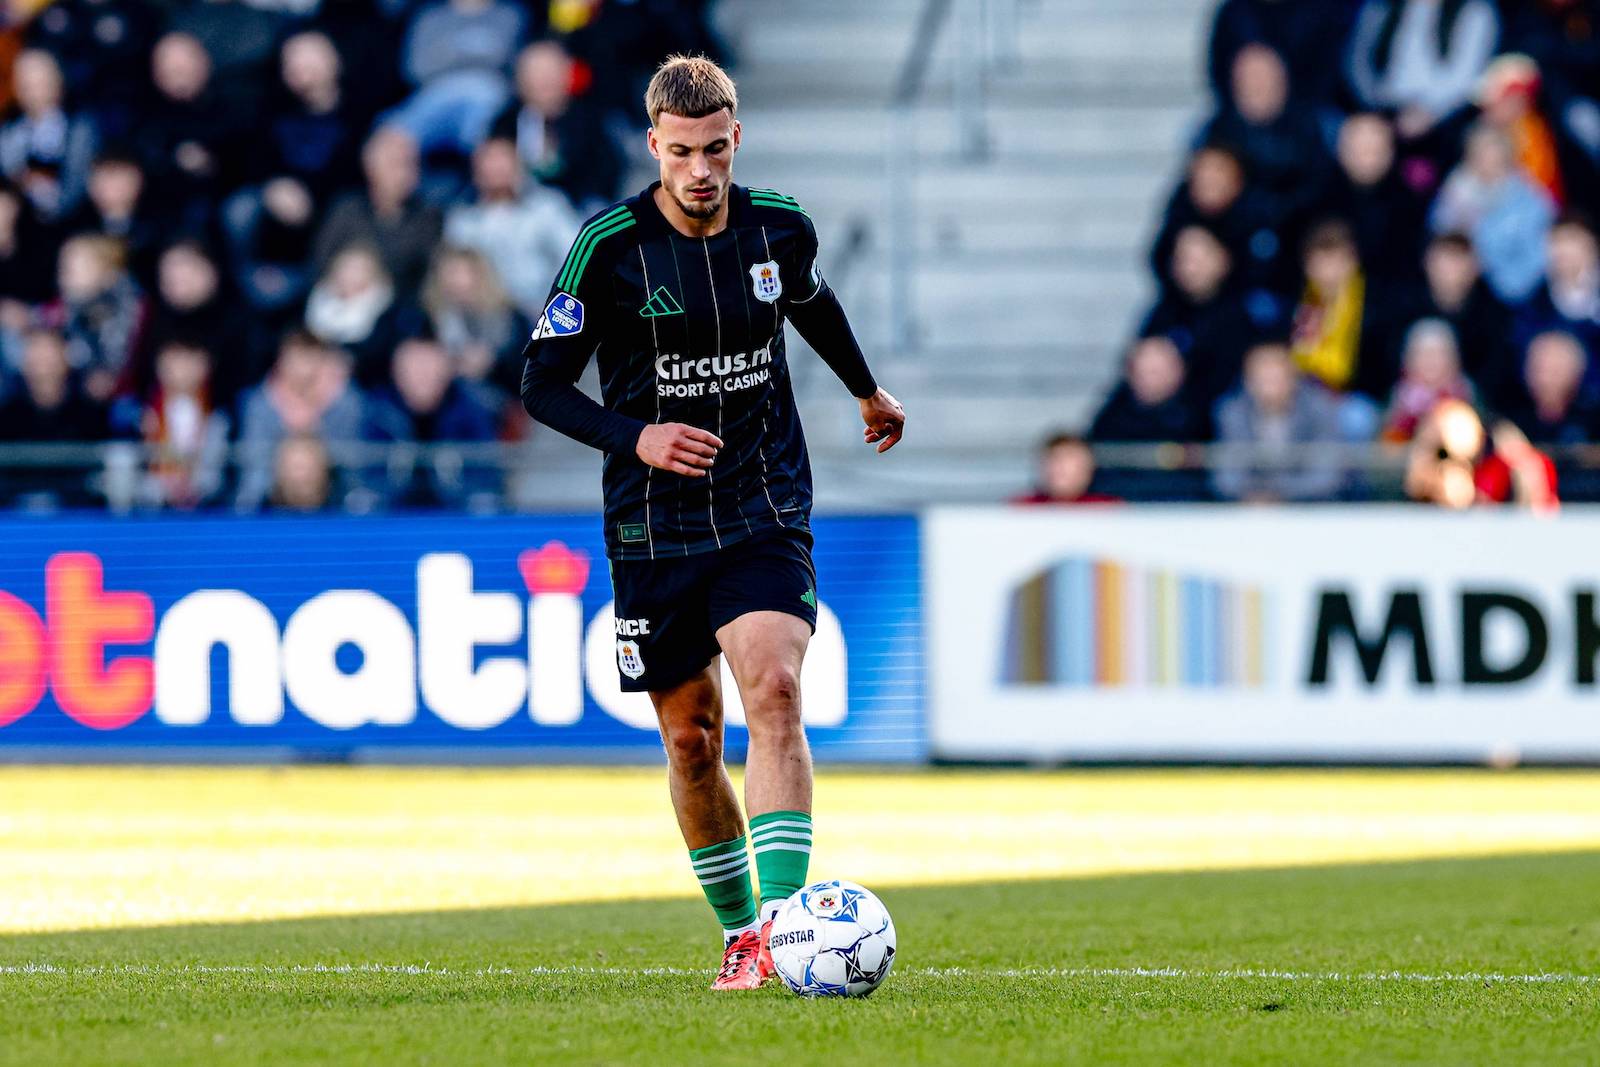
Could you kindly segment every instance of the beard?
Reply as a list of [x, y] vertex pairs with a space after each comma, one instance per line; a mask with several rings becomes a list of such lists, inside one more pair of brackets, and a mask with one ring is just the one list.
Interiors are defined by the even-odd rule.
[[720, 209], [725, 199], [725, 191], [711, 200], [701, 201], [679, 199], [678, 204], [684, 215], [690, 218], [703, 219], [714, 217]]

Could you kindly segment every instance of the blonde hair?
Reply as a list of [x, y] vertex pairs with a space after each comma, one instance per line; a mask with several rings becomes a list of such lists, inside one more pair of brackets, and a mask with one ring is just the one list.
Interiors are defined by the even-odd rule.
[[117, 238], [97, 233], [81, 233], [67, 239], [62, 246], [62, 252], [72, 249], [80, 250], [92, 257], [102, 269], [111, 274], [119, 273], [125, 269], [127, 260], [126, 247], [122, 241]]
[[475, 310], [503, 310], [513, 305], [492, 262], [478, 249], [461, 245], [441, 244], [435, 252], [422, 291], [422, 305], [431, 317], [436, 317], [445, 310], [449, 302], [444, 294], [442, 274], [446, 263], [452, 260], [468, 262], [478, 275], [477, 298], [472, 305]]
[[652, 125], [656, 124], [660, 114], [665, 113], [687, 118], [698, 118], [713, 114], [725, 108], [733, 116], [737, 110], [737, 91], [733, 80], [713, 61], [703, 56], [674, 55], [667, 58], [652, 77], [645, 93], [644, 103]]

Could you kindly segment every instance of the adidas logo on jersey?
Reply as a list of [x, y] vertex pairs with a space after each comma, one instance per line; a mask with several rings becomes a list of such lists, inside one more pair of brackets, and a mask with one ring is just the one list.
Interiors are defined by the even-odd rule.
[[642, 317], [649, 318], [661, 317], [679, 314], [684, 314], [683, 309], [665, 286], [657, 288], [645, 305], [639, 309], [639, 313]]

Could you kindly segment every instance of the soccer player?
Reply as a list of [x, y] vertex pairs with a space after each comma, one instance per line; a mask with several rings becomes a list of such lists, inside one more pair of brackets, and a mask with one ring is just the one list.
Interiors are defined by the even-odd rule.
[[[800, 667], [818, 615], [810, 526], [811, 474], [785, 356], [784, 320], [791, 321], [858, 400], [866, 441], [883, 453], [900, 440], [906, 413], [892, 396], [878, 387], [835, 295], [817, 270], [817, 233], [803, 208], [783, 193], [732, 184], [732, 162], [741, 140], [735, 85], [723, 70], [705, 58], [673, 57], [660, 66], [646, 92], [649, 152], [661, 163], [658, 183], [588, 220], [573, 244], [529, 344], [521, 394], [531, 417], [603, 452], [605, 535], [615, 596], [617, 656], [623, 690], [650, 693], [668, 756], [670, 795], [696, 876], [724, 932], [724, 958], [713, 989], [754, 989], [774, 974], [766, 945], [772, 919], [784, 899], [805, 884], [811, 841], [812, 767], [801, 722]], [[749, 834], [722, 757], [721, 657], [726, 655], [746, 711], [749, 734], [745, 795]], [[574, 385], [596, 352], [603, 404]], [[753, 845], [760, 905], [752, 891], [747, 850]]]

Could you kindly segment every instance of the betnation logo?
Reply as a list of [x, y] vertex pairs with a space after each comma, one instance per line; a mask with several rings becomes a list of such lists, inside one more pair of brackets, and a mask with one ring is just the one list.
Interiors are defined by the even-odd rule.
[[1257, 587], [1172, 571], [1132, 568], [1110, 560], [1074, 557], [1062, 560], [1024, 579], [1011, 591], [1000, 675], [1004, 684], [1025, 685], [1200, 687], [1261, 687], [1266, 675], [1265, 637], [1269, 598]]
[[[621, 693], [615, 660], [613, 604], [607, 602], [585, 622], [582, 598], [591, 570], [588, 555], [553, 541], [516, 559], [527, 593], [476, 590], [473, 559], [455, 552], [426, 553], [415, 563], [416, 617], [367, 589], [326, 589], [297, 604], [282, 622], [260, 599], [241, 589], [197, 589], [185, 594], [158, 616], [148, 591], [108, 589], [104, 562], [92, 552], [55, 553], [46, 563], [43, 612], [6, 590], [0, 590], [0, 729], [43, 706], [48, 695], [66, 716], [94, 730], [119, 730], [151, 713], [167, 727], [198, 727], [223, 712], [241, 727], [271, 727], [282, 721], [288, 707], [327, 729], [410, 725], [423, 707], [448, 725], [471, 732], [501, 726], [525, 709], [533, 725], [569, 727], [583, 719], [586, 693], [605, 714], [652, 734], [657, 724], [647, 694]], [[835, 726], [845, 720], [846, 654], [842, 627], [824, 605], [805, 668], [808, 725]], [[218, 647], [226, 651], [226, 700], [213, 709], [212, 663]], [[729, 722], [745, 721], [725, 664], [724, 698]]]

